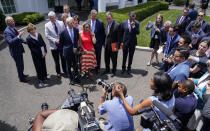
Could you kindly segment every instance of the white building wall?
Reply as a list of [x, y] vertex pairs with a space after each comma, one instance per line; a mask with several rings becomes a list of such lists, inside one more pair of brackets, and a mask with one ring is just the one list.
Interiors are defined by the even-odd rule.
[[47, 0], [16, 0], [15, 3], [16, 3], [16, 7], [17, 13], [28, 12], [38, 12], [42, 14], [47, 13], [49, 12]]

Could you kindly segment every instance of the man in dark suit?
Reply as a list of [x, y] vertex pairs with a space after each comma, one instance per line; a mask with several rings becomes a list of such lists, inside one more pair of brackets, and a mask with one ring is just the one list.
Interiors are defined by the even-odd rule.
[[180, 35], [184, 33], [187, 26], [190, 22], [190, 17], [188, 15], [188, 9], [184, 9], [183, 12], [183, 14], [178, 16], [177, 20], [176, 21], [176, 25], [179, 27], [180, 31]]
[[198, 49], [198, 47], [200, 43], [202, 38], [206, 35], [201, 28], [201, 24], [197, 19], [195, 22], [194, 20], [192, 24], [191, 25], [191, 31], [186, 31], [186, 33], [190, 36], [192, 41], [190, 45], [190, 47], [194, 49]]
[[198, 13], [198, 12], [195, 8], [194, 10], [195, 4], [196, 3], [190, 3], [189, 6], [189, 11], [188, 15], [191, 19], [191, 21], [196, 20]]
[[110, 69], [110, 59], [111, 57], [113, 67], [112, 72], [113, 73], [112, 78], [114, 75], [115, 77], [117, 64], [118, 50], [120, 46], [119, 37], [120, 33], [119, 30], [120, 24], [114, 20], [113, 19], [112, 13], [111, 12], [107, 12], [106, 15], [107, 22], [106, 25], [105, 34], [106, 32], [105, 47], [105, 61], [106, 69], [103, 74], [109, 73]]
[[[66, 61], [67, 71], [71, 86], [72, 85], [74, 85], [74, 80], [75, 80], [79, 81], [78, 76], [78, 69], [76, 61], [75, 51], [77, 47], [77, 45], [79, 38], [79, 31], [78, 29], [73, 27], [73, 21], [74, 21], [72, 17], [69, 17], [66, 19], [67, 27], [61, 34], [60, 37], [60, 42], [63, 47], [63, 56], [65, 57]], [[74, 72], [74, 76], [72, 76], [71, 69], [72, 65], [73, 66]]]
[[168, 32], [166, 44], [164, 52], [164, 57], [162, 58], [163, 62], [161, 67], [161, 71], [164, 72], [168, 70], [170, 66], [170, 62], [169, 62], [171, 59], [171, 57], [175, 51], [176, 47], [177, 48], [180, 37], [178, 33], [177, 34], [178, 29], [177, 26], [172, 25], [169, 27], [169, 31]]
[[137, 44], [137, 39], [136, 34], [137, 36], [140, 32], [139, 27], [139, 21], [135, 20], [136, 16], [137, 15], [133, 12], [131, 12], [130, 11], [128, 20], [123, 21], [121, 25], [121, 34], [122, 40], [121, 40], [123, 44], [123, 55], [122, 70], [121, 74], [123, 74], [125, 72], [126, 68], [126, 62], [128, 54], [129, 53], [128, 64], [127, 71], [129, 75], [131, 72], [131, 67], [133, 59], [134, 51], [135, 53], [135, 48]]
[[8, 16], [8, 17], [5, 18], [5, 21], [7, 25], [6, 29], [4, 31], [4, 35], [5, 39], [9, 46], [10, 53], [16, 64], [16, 66], [18, 73], [19, 81], [22, 82], [26, 83], [27, 82], [26, 78], [28, 76], [23, 74], [24, 70], [24, 64], [23, 57], [24, 49], [22, 43], [24, 42], [25, 44], [25, 41], [21, 38], [24, 33], [25, 32], [18, 32], [16, 28], [15, 27], [15, 23], [13, 19], [13, 18]]
[[97, 12], [94, 8], [92, 11], [91, 9], [90, 17], [91, 18], [86, 21], [89, 23], [90, 23], [92, 32], [96, 33], [95, 34], [96, 39], [96, 43], [94, 45], [95, 50], [96, 54], [97, 64], [96, 71], [96, 75], [100, 69], [101, 59], [102, 44], [103, 45], [104, 45], [105, 37], [104, 25], [102, 21], [98, 19], [97, 18]]
[[71, 12], [70, 11], [70, 7], [68, 5], [64, 5], [63, 8], [63, 12], [68, 14], [68, 17], [72, 17], [76, 15], [75, 13]]
[[[204, 12], [200, 11], [198, 15], [198, 19], [197, 19], [201, 24], [201, 29], [202, 29], [204, 33], [208, 33], [209, 29], [208, 31], [209, 28], [208, 27], [208, 22], [205, 22], [204, 20], [204, 16], [205, 16]], [[192, 28], [192, 24], [196, 21], [191, 21], [189, 25], [187, 26], [186, 31], [186, 32], [189, 31], [189, 33], [192, 29], [191, 26]]]

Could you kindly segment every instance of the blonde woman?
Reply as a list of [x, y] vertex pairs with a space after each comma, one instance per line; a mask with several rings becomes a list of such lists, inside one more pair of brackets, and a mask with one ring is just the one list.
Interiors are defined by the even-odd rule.
[[26, 39], [27, 44], [31, 52], [31, 54], [35, 68], [39, 82], [39, 86], [42, 87], [44, 87], [44, 80], [48, 79], [47, 78], [47, 74], [45, 58], [47, 52], [46, 45], [41, 35], [41, 34], [36, 32], [36, 26], [30, 23], [27, 27], [27, 30], [29, 34]]
[[92, 71], [91, 73], [91, 69], [95, 69], [95, 68], [97, 65], [95, 52], [93, 44], [97, 42], [96, 41], [95, 35], [92, 31], [91, 33], [91, 27], [89, 23], [85, 22], [84, 22], [82, 26], [83, 29], [82, 30], [80, 33], [81, 41], [81, 50], [82, 54], [81, 59], [81, 71], [85, 73], [87, 73], [91, 76], [93, 76]]

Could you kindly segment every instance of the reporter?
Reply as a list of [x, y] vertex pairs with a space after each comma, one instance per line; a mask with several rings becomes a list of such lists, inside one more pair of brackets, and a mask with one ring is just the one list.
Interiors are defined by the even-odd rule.
[[[154, 94], [151, 96], [147, 98], [141, 103], [133, 107], [130, 106], [123, 94], [123, 90], [120, 88], [119, 87], [116, 89], [119, 94], [119, 95], [123, 102], [126, 109], [129, 113], [129, 114], [134, 115], [137, 111], [141, 109], [152, 105], [152, 101], [156, 100], [165, 106], [170, 110], [172, 110], [174, 106], [175, 102], [175, 98], [172, 91], [172, 81], [170, 77], [167, 73], [158, 72], [156, 73], [155, 73], [151, 80], [150, 85], [151, 89], [154, 90]], [[159, 114], [161, 119], [164, 120], [166, 120], [167, 119], [165, 115], [157, 108], [155, 106], [155, 109], [158, 113]]]
[[124, 106], [123, 105], [122, 101], [116, 91], [117, 88], [120, 88], [122, 91], [122, 95], [127, 102], [128, 100], [128, 103], [127, 104], [132, 107], [133, 107], [133, 99], [131, 96], [127, 96], [127, 89], [125, 85], [121, 83], [116, 82], [112, 84], [113, 88], [112, 90], [112, 94], [111, 94], [113, 98], [114, 99], [105, 101], [105, 97], [107, 92], [104, 87], [102, 93], [102, 94], [100, 102], [98, 106], [98, 111], [100, 115], [102, 115], [106, 113], [108, 114], [108, 122], [100, 124], [100, 127], [105, 129], [105, 131], [134, 131], [134, 126], [133, 117], [129, 115]]

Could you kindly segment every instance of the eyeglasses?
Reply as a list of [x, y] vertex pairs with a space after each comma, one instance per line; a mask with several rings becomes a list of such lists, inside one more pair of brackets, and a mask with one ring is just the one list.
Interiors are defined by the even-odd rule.
[[180, 57], [182, 56], [178, 56], [174, 55], [174, 58]]
[[204, 15], [203, 15], [199, 15], [197, 16], [204, 17]]
[[90, 27], [85, 27], [87, 29]]

